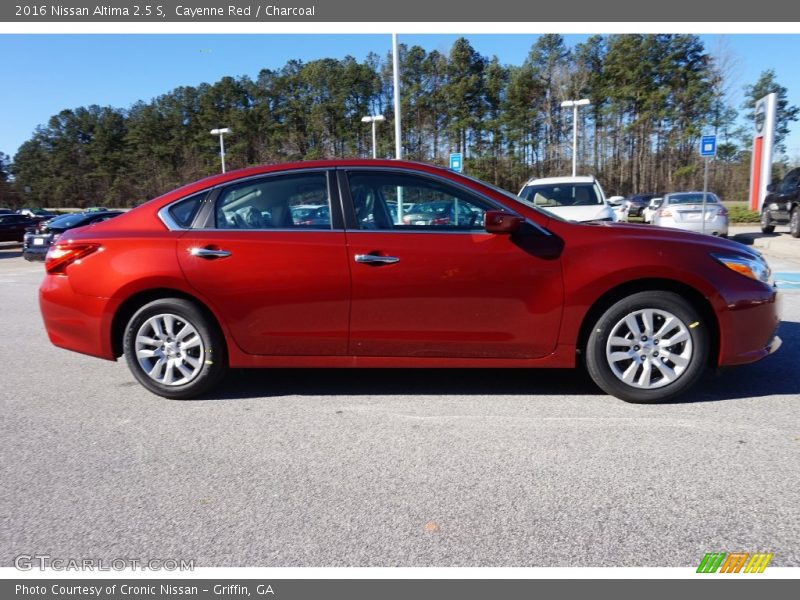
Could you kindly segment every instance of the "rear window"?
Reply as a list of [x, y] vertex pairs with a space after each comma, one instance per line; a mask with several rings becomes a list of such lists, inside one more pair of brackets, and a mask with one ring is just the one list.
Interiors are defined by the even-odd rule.
[[70, 229], [81, 225], [82, 223], [90, 221], [95, 215], [80, 213], [71, 214], [58, 217], [48, 222], [48, 227], [59, 229]]
[[173, 205], [169, 210], [169, 214], [178, 226], [182, 228], [189, 228], [198, 212], [207, 193], [205, 191], [189, 197]]
[[[668, 199], [668, 204], [702, 204], [704, 193], [684, 193], [680, 194], [670, 195]], [[708, 193], [706, 196], [706, 203], [717, 203], [718, 201], [717, 197], [712, 193]]]

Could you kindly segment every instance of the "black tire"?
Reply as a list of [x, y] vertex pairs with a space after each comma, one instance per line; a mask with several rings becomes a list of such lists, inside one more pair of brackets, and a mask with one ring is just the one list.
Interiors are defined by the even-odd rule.
[[[701, 378], [706, 368], [708, 359], [710, 327], [691, 304], [678, 294], [664, 291], [650, 291], [637, 293], [618, 301], [606, 310], [594, 324], [586, 345], [586, 364], [588, 372], [596, 384], [606, 392], [627, 402], [636, 403], [658, 403], [674, 398], [686, 392]], [[627, 327], [623, 322], [627, 316], [634, 315], [637, 325], [641, 326], [643, 322], [637, 311], [653, 311], [657, 318], [652, 320], [652, 329], [656, 332], [666, 321], [663, 314], [674, 316], [683, 326], [682, 332], [692, 341], [690, 346], [684, 342], [683, 349], [690, 354], [687, 358], [675, 357], [689, 364], [680, 366], [665, 358], [663, 343], [659, 354], [658, 338], [651, 337], [648, 344], [643, 336], [636, 342], [633, 336], [629, 340], [643, 345], [632, 345], [626, 350], [634, 355], [628, 362], [624, 359], [613, 359], [607, 344], [613, 332], [620, 336], [620, 327]], [[656, 375], [655, 384], [661, 386], [648, 389], [626, 383], [613, 371], [610, 361], [616, 360], [615, 368], [630, 367], [635, 377], [640, 377], [639, 384], [643, 381], [644, 361], [638, 360], [647, 352], [648, 372]], [[672, 382], [663, 375], [667, 369], [673, 372], [683, 369]], [[680, 343], [667, 348], [682, 348]], [[629, 328], [631, 337], [634, 331]], [[622, 351], [613, 354], [621, 355]], [[645, 333], [643, 326], [641, 333]]]
[[790, 218], [790, 233], [792, 237], [796, 238], [800, 237], [800, 208], [796, 207], [792, 212]]
[[[227, 370], [227, 357], [224, 337], [216, 324], [210, 319], [192, 302], [178, 298], [166, 298], [153, 301], [141, 307], [131, 318], [126, 327], [123, 340], [123, 346], [128, 366], [134, 376], [146, 389], [162, 397], [173, 399], [189, 399], [197, 397], [212, 388], [223, 376]], [[148, 321], [160, 315], [175, 318], [175, 338], [166, 338], [161, 348], [156, 347], [161, 342], [152, 337], [156, 355], [151, 358], [153, 366], [157, 360], [164, 360], [162, 371], [166, 374], [168, 358], [163, 349], [168, 339], [173, 343], [187, 324], [194, 330], [189, 339], [194, 343], [195, 333], [199, 340], [198, 349], [187, 349], [183, 352], [192, 355], [185, 359], [173, 358], [186, 370], [193, 371], [193, 375], [184, 383], [177, 382], [169, 385], [157, 381], [147, 373], [137, 357], [137, 336]], [[186, 362], [191, 358], [196, 367]], [[171, 373], [178, 370], [169, 366]], [[151, 351], [145, 347], [145, 352]]]
[[766, 208], [762, 210], [760, 220], [761, 229], [762, 233], [767, 234], [773, 233], [775, 229], [775, 225], [770, 225], [770, 221], [769, 214]]

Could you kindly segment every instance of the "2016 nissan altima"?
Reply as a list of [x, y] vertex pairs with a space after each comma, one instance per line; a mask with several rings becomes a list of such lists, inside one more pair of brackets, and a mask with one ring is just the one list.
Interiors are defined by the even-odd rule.
[[[743, 245], [698, 234], [611, 222], [581, 223], [565, 221], [489, 184], [429, 165], [394, 161], [348, 160], [256, 167], [207, 178], [166, 194], [107, 222], [71, 231], [49, 250], [39, 301], [48, 333], [54, 345], [110, 360], [124, 355], [134, 376], [148, 390], [168, 398], [192, 398], [204, 393], [231, 367], [449, 367], [568, 368], [584, 362], [593, 380], [606, 392], [630, 402], [659, 402], [687, 391], [708, 367], [751, 363], [778, 348], [776, 296], [764, 258]], [[407, 206], [442, 202], [481, 218], [416, 221], [402, 218]], [[291, 208], [311, 205], [328, 207], [325, 218], [298, 220]]]

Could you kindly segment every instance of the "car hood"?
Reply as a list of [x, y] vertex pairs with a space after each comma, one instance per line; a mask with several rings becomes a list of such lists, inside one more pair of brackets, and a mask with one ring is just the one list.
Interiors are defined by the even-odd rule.
[[607, 205], [594, 204], [596, 205], [578, 206], [563, 206], [551, 207], [539, 206], [537, 207], [567, 220], [583, 222], [601, 219], [609, 219], [613, 218], [613, 209]]
[[728, 239], [685, 230], [661, 227], [655, 227], [651, 225], [614, 222], [594, 222], [577, 224], [583, 227], [599, 228], [608, 232], [609, 238], [617, 238], [621, 236], [650, 240], [656, 243], [662, 241], [679, 242], [703, 246], [711, 251], [720, 252], [734, 252], [763, 258], [760, 252], [747, 245]]

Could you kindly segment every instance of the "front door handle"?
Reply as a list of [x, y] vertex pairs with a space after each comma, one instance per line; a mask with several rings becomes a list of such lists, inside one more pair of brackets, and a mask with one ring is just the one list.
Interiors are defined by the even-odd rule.
[[193, 256], [203, 258], [208, 260], [227, 257], [231, 255], [231, 251], [206, 247], [192, 247], [189, 253]]
[[373, 254], [355, 254], [355, 262], [369, 264], [391, 264], [399, 262], [400, 258], [392, 256], [385, 256]]

